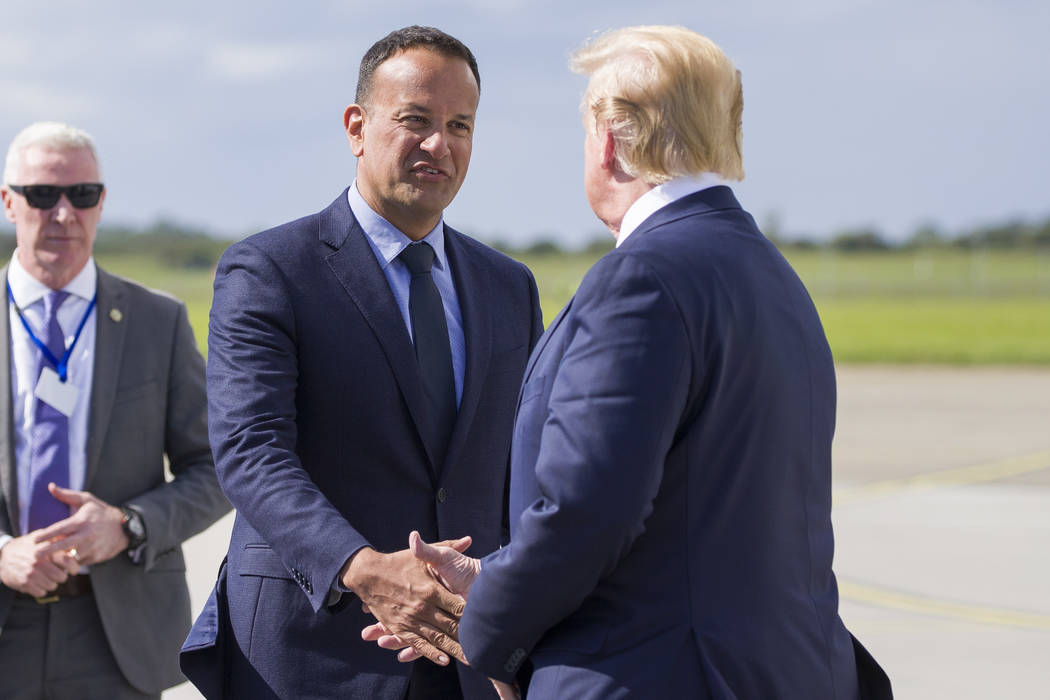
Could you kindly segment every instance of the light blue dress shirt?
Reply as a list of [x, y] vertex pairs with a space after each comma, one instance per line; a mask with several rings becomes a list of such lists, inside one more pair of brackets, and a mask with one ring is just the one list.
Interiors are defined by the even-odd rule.
[[[403, 249], [414, 241], [373, 210], [364, 200], [357, 189], [355, 180], [348, 190], [348, 202], [354, 216], [362, 228], [393, 293], [410, 337], [412, 332], [409, 308], [409, 294], [411, 275], [405, 263], [397, 258]], [[421, 240], [427, 242], [436, 252], [432, 275], [442, 300], [449, 337], [455, 384], [457, 407], [462, 396], [466, 352], [461, 311], [449, 262], [445, 249], [442, 218], [435, 227]]]

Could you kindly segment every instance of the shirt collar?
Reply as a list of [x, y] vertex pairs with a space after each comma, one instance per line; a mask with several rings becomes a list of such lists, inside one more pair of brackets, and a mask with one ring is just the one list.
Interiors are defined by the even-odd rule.
[[[8, 269], [8, 280], [16, 305], [20, 308], [25, 308], [37, 302], [52, 290], [47, 286], [28, 273], [18, 260], [18, 252], [16, 248]], [[92, 255], [83, 268], [62, 290], [88, 301], [95, 297], [97, 281], [97, 269]]]
[[[357, 188], [356, 178], [348, 190], [348, 202], [354, 216], [379, 255], [381, 267], [385, 269], [407, 246], [415, 242], [380, 215], [364, 200]], [[441, 269], [446, 269], [447, 263], [443, 232], [443, 216], [436, 225], [422, 240], [430, 244], [435, 253], [435, 265]]]
[[618, 247], [650, 216], [663, 207], [696, 192], [713, 187], [727, 184], [723, 177], [713, 172], [704, 172], [698, 175], [678, 177], [654, 187], [640, 197], [629, 207], [622, 220], [616, 246]]

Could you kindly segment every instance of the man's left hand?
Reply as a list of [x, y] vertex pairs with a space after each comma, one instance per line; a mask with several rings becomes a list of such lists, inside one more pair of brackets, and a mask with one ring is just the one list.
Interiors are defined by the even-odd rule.
[[130, 542], [122, 527], [123, 513], [120, 509], [105, 502], [89, 492], [72, 490], [49, 484], [49, 491], [54, 498], [70, 506], [72, 511], [70, 516], [39, 531], [39, 540], [53, 540], [47, 551], [75, 551], [77, 560], [83, 565], [91, 565], [107, 561], [126, 549]]

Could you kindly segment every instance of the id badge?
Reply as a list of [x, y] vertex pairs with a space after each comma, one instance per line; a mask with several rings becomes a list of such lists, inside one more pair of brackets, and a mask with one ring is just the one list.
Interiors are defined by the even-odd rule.
[[39, 380], [34, 393], [37, 398], [51, 406], [67, 417], [71, 417], [77, 401], [79, 389], [68, 381], [64, 383], [60, 381], [57, 373], [51, 367], [44, 367], [41, 372]]

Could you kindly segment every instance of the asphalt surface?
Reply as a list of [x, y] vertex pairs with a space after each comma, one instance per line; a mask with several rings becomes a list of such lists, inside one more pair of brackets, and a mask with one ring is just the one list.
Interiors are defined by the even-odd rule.
[[[836, 572], [839, 580], [842, 618], [890, 674], [897, 699], [1050, 698], [1050, 369], [955, 369], [920, 367], [839, 367], [839, 402], [834, 453]], [[202, 608], [227, 545], [232, 515], [186, 543], [190, 589], [195, 611]], [[201, 697], [188, 683], [164, 693], [164, 700], [188, 700]]]

